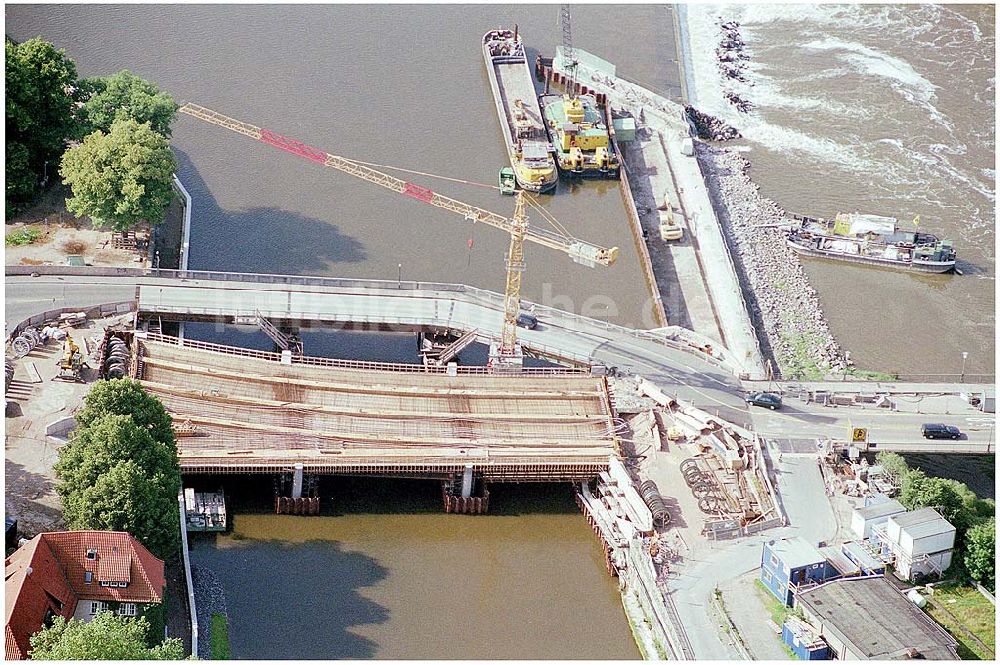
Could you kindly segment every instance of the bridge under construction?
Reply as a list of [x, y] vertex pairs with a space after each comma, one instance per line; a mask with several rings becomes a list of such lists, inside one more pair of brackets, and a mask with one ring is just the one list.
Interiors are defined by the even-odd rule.
[[162, 401], [174, 420], [181, 471], [186, 474], [245, 473], [282, 473], [293, 469], [313, 473], [455, 479], [466, 473], [484, 481], [527, 482], [588, 480], [606, 468], [619, 443], [619, 426], [614, 415], [606, 381], [585, 371], [561, 368], [526, 368], [517, 375], [494, 375], [479, 367], [442, 367], [335, 360], [256, 351], [180, 339], [163, 335], [135, 333], [131, 374]]

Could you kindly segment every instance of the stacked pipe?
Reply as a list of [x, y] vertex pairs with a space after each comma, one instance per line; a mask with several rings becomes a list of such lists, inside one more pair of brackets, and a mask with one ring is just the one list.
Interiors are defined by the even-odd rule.
[[27, 328], [11, 342], [12, 349], [16, 357], [21, 358], [29, 354], [35, 348], [44, 342], [44, 337], [39, 331], [33, 328]]
[[651, 480], [645, 480], [640, 486], [640, 493], [644, 501], [651, 511], [654, 525], [661, 528], [669, 524], [671, 517], [666, 507], [655, 483]]
[[109, 379], [114, 379], [123, 378], [127, 373], [129, 354], [128, 348], [126, 343], [123, 339], [116, 337], [110, 337], [107, 342], [106, 352], [106, 356], [103, 367], [105, 377]]
[[5, 393], [8, 391], [13, 380], [15, 369], [15, 360], [5, 356]]

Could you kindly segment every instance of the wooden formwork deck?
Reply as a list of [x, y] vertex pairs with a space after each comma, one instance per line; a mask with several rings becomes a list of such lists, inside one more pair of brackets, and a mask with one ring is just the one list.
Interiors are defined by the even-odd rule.
[[181, 468], [184, 473], [257, 472], [280, 471], [300, 462], [309, 472], [447, 477], [469, 464], [488, 481], [547, 481], [588, 479], [605, 469], [616, 446], [615, 426], [605, 379], [574, 371], [534, 372], [520, 376], [467, 373], [450, 376], [445, 373], [381, 369], [374, 365], [328, 366], [298, 362], [282, 365], [275, 354], [245, 355], [242, 350], [151, 335], [136, 340], [137, 379], [162, 402], [187, 435], [177, 438]]

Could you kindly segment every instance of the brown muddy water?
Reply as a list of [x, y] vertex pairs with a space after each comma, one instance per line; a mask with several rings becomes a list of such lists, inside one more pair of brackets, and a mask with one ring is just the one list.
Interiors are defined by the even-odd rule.
[[446, 515], [442, 512], [439, 482], [326, 477], [322, 482], [323, 517], [266, 515], [271, 479], [266, 476], [234, 478], [196, 479], [209, 488], [215, 480], [228, 487], [230, 505], [237, 507], [232, 534], [195, 537], [191, 553], [193, 565], [211, 568], [224, 586], [234, 658], [277, 659], [385, 658], [392, 659], [636, 659], [639, 655], [621, 606], [617, 583], [604, 569], [603, 551], [573, 502], [570, 485], [491, 485], [491, 514], [483, 516]]
[[[519, 24], [532, 64], [537, 51], [551, 56], [560, 38], [558, 5], [372, 5], [23, 5], [6, 7], [6, 29], [16, 40], [41, 35], [69, 52], [82, 76], [105, 75], [126, 68], [155, 82], [179, 100], [191, 101], [341, 155], [491, 185], [506, 157], [481, 50], [482, 34], [499, 25]], [[502, 291], [507, 235], [493, 228], [470, 225], [459, 217], [182, 115], [173, 127], [173, 144], [179, 163], [179, 176], [194, 199], [189, 268], [395, 279], [401, 263], [402, 279], [460, 283]], [[652, 327], [650, 303], [616, 181], [565, 185], [540, 202], [576, 237], [623, 250], [612, 268], [587, 268], [545, 248], [527, 246], [524, 298], [638, 327]], [[672, 16], [668, 7], [583, 5], [573, 10], [575, 44], [616, 61], [627, 72], [661, 89], [678, 91]], [[416, 183], [508, 216], [513, 212], [513, 200], [489, 189], [406, 175]], [[635, 39], [636, 27], [652, 39]], [[536, 212], [532, 224], [547, 224]]]

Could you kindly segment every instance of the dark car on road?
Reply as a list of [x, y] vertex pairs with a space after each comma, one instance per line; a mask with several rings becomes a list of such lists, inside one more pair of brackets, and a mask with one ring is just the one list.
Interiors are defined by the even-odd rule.
[[782, 403], [781, 396], [777, 394], [768, 392], [754, 392], [747, 395], [745, 400], [749, 405], [765, 407], [774, 410], [780, 408]]
[[922, 425], [922, 434], [924, 438], [931, 439], [950, 439], [957, 440], [961, 438], [962, 434], [960, 430], [956, 427], [948, 425], [936, 423], [928, 423]]
[[538, 321], [537, 317], [529, 313], [523, 312], [518, 314], [517, 321], [517, 326], [528, 329], [534, 329], [538, 326]]

